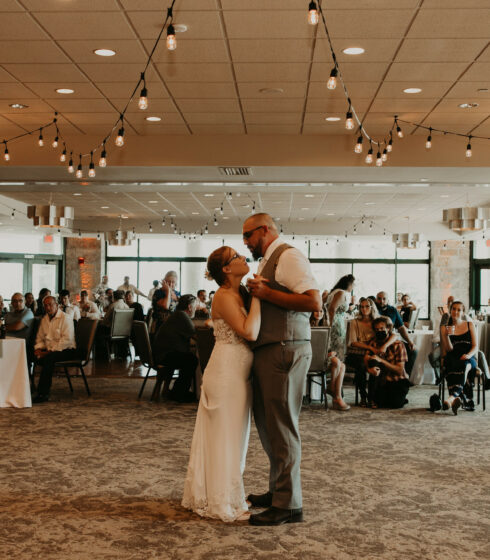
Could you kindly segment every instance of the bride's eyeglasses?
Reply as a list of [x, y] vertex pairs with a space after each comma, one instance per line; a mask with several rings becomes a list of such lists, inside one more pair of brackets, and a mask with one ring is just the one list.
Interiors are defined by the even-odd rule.
[[222, 266], [227, 266], [233, 262], [233, 260], [238, 259], [243, 257], [240, 254], [236, 253]]

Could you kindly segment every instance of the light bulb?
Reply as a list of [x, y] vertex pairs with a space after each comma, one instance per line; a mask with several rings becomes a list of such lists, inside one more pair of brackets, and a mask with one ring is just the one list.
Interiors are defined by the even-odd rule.
[[377, 167], [381, 167], [383, 165], [383, 161], [381, 155], [381, 154], [378, 150], [376, 158], [376, 165]]
[[93, 162], [91, 162], [89, 166], [88, 176], [92, 178], [95, 177], [96, 173], [95, 170], [95, 166]]
[[43, 147], [44, 146], [44, 142], [42, 132], [40, 132], [38, 140], [38, 143], [39, 147]]
[[308, 22], [310, 25], [314, 25], [318, 24], [319, 18], [319, 16], [317, 6], [315, 1], [312, 1], [309, 3]]
[[371, 164], [373, 161], [373, 150], [374, 149], [370, 148], [367, 155], [366, 156], [365, 161], [367, 164]]
[[52, 147], [55, 148], [59, 147], [58, 146], [58, 140], [59, 140], [58, 136], [56, 136], [53, 141], [52, 143]]
[[361, 154], [363, 150], [362, 141], [363, 143], [363, 137], [361, 136], [359, 136], [357, 140], [357, 143], [354, 150], [356, 154]]
[[330, 76], [327, 82], [327, 89], [332, 90], [336, 89], [337, 83], [337, 78], [338, 72], [336, 67], [334, 67], [331, 71]]
[[68, 168], [68, 172], [71, 173], [75, 172], [74, 171], [73, 161], [71, 157], [70, 158]]
[[346, 118], [345, 127], [346, 129], [350, 130], [354, 129], [354, 123], [353, 119], [352, 112], [348, 111], [346, 114]]
[[429, 135], [427, 138], [426, 143], [425, 145], [426, 149], [430, 149], [432, 146], [432, 138], [430, 134]]
[[390, 139], [388, 145], [387, 144], [387, 149], [388, 153], [392, 152], [393, 147], [393, 143], [392, 139]]
[[106, 167], [107, 165], [107, 161], [106, 156], [107, 156], [105, 148], [101, 153], [101, 155], [98, 163], [99, 167]]
[[472, 156], [472, 148], [470, 143], [468, 143], [466, 149], [466, 156], [467, 158], [471, 158]]
[[385, 148], [382, 153], [382, 161], [385, 162], [386, 162], [388, 158], [387, 149]]
[[404, 136], [403, 132], [399, 125], [397, 123], [397, 129], [396, 129], [398, 137], [401, 138], [405, 137]]
[[204, 232], [206, 234], [210, 233], [209, 232], [207, 224], [206, 224]]
[[10, 157], [9, 152], [7, 146], [5, 147], [4, 156], [4, 160], [8, 162], [9, 160], [10, 162]]
[[162, 220], [162, 227], [165, 227], [166, 225], [165, 217], [163, 217]]
[[167, 31], [167, 35], [166, 46], [168, 50], [172, 51], [176, 49], [177, 48], [177, 44], [175, 36], [175, 31], [174, 27], [171, 23], [168, 27]]
[[149, 223], [149, 230], [151, 234], [153, 231], [152, 225], [153, 224]]
[[65, 148], [60, 156], [60, 162], [65, 162], [66, 160], [66, 150]]
[[147, 91], [146, 87], [143, 87], [141, 91], [140, 96], [138, 103], [138, 106], [140, 110], [146, 110], [148, 107], [148, 102]]
[[213, 225], [216, 226], [218, 226], [218, 222], [215, 216], [214, 218]]
[[79, 179], [83, 177], [82, 165], [83, 164], [79, 163], [77, 170], [75, 174], [78, 179], [79, 177]]
[[121, 127], [118, 132], [118, 135], [115, 140], [115, 145], [119, 147], [122, 147], [124, 144], [124, 127]]
[[11, 214], [11, 220], [14, 220], [15, 218], [15, 210], [13, 210]]

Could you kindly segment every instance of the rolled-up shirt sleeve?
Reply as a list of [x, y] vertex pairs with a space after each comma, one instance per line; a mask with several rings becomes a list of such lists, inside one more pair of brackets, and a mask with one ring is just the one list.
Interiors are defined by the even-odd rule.
[[311, 270], [311, 266], [307, 257], [296, 248], [292, 248], [284, 251], [281, 255], [278, 262], [275, 276], [275, 280], [280, 284], [295, 293], [301, 294], [309, 290], [319, 290], [318, 285]]

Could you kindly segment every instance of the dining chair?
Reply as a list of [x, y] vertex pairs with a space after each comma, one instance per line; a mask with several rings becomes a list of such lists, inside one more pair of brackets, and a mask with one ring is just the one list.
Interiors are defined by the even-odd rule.
[[111, 326], [109, 335], [106, 339], [109, 361], [111, 360], [112, 352], [112, 343], [116, 341], [125, 343], [126, 351], [132, 359], [131, 352], [129, 346], [129, 342], [132, 330], [134, 311], [134, 309], [115, 309], [113, 313]]
[[[325, 395], [327, 376], [327, 358], [330, 336], [330, 327], [311, 327], [311, 334], [312, 360], [308, 371], [306, 380], [307, 386], [306, 396], [309, 404], [311, 401], [311, 388], [313, 383], [321, 387], [321, 391], [320, 402], [325, 404], [325, 408], [329, 407]], [[320, 378], [319, 382], [316, 378]]]
[[135, 354], [139, 356], [141, 363], [147, 370], [146, 375], [144, 379], [137, 398], [140, 399], [142, 395], [151, 370], [156, 370], [156, 367], [154, 363], [152, 350], [149, 335], [147, 324], [143, 321], [133, 321], [132, 334], [132, 338], [135, 350]]

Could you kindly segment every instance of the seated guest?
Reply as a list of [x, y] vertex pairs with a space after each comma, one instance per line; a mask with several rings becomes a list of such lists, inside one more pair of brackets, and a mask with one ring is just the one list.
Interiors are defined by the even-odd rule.
[[95, 301], [104, 307], [104, 302], [107, 291], [109, 288], [108, 279], [108, 275], [102, 276], [101, 282], [97, 285], [93, 291]]
[[416, 310], [416, 306], [411, 300], [409, 294], [403, 294], [402, 299], [402, 304], [399, 310], [403, 322], [405, 327], [409, 327], [410, 318], [413, 311]]
[[379, 316], [375, 303], [372, 299], [362, 297], [359, 301], [359, 313], [353, 320], [348, 323], [347, 353], [346, 360], [346, 364], [355, 370], [355, 381], [361, 397], [360, 406], [364, 407], [368, 405], [368, 397], [366, 389], [366, 370], [364, 362], [364, 357], [367, 351], [377, 354], [384, 353], [390, 344], [396, 340], [396, 336], [393, 332], [385, 343], [379, 347], [370, 344], [375, 335], [372, 325], [373, 320]]
[[78, 306], [75, 306], [70, 303], [70, 293], [67, 289], [62, 289], [59, 294], [59, 305], [61, 310], [67, 315], [71, 317], [74, 321], [78, 321], [81, 315]]
[[128, 290], [129, 291], [134, 295], [139, 295], [145, 297], [148, 297], [135, 286], [130, 283], [130, 277], [125, 275], [123, 284], [118, 287], [118, 290], [122, 290], [125, 294]]
[[134, 302], [134, 297], [132, 292], [128, 290], [125, 294], [125, 301], [129, 308], [135, 309], [133, 317], [133, 320], [142, 321], [145, 319], [144, 312], [142, 305], [138, 302]]
[[128, 305], [124, 302], [124, 292], [120, 290], [115, 290], [113, 293], [113, 297], [114, 301], [110, 304], [106, 311], [102, 321], [102, 325], [106, 327], [110, 328], [112, 324], [112, 317], [115, 309], [129, 309]]
[[24, 297], [25, 297], [25, 306], [31, 310], [34, 315], [36, 315], [37, 305], [36, 301], [32, 293], [31, 292], [27, 292]]
[[215, 292], [214, 290], [209, 292], [208, 302], [207, 305], [209, 310], [211, 310], [212, 305], [212, 301], [215, 294]]
[[[405, 363], [408, 359], [404, 344], [400, 341], [396, 341], [388, 347], [384, 353], [375, 354], [368, 350], [364, 358], [366, 368], [370, 376], [369, 384], [374, 408], [402, 408], [408, 402], [406, 398], [410, 385], [408, 377], [405, 371]], [[384, 315], [375, 319], [372, 324], [375, 335], [369, 344], [380, 349], [389, 338], [392, 333], [393, 325], [390, 319]]]
[[3, 297], [4, 296], [0, 295], [0, 317], [3, 317], [8, 311], [8, 310], [5, 306]]
[[29, 338], [34, 320], [34, 315], [30, 309], [25, 306], [24, 298], [21, 293], [12, 294], [11, 303], [13, 310], [5, 314], [6, 332], [11, 336], [17, 338], [22, 338], [28, 342]]
[[44, 298], [51, 295], [51, 291], [50, 290], [46, 288], [42, 288], [39, 293], [39, 296], [37, 300], [37, 307], [35, 315], [38, 316], [43, 316], [45, 315], [45, 311], [43, 306], [43, 302]]
[[175, 271], [168, 271], [161, 283], [161, 287], [155, 291], [152, 301], [152, 305], [153, 313], [152, 312], [153, 323], [152, 332], [156, 332], [162, 323], [166, 320], [170, 313], [175, 311], [180, 295], [175, 289], [179, 277]]
[[202, 289], [197, 291], [197, 298], [196, 303], [197, 301], [196, 313], [195, 317], [199, 319], [205, 319], [209, 318], [209, 313], [207, 305], [207, 297], [206, 290]]
[[102, 308], [105, 313], [107, 310], [114, 301], [114, 291], [110, 288], [108, 288], [105, 292], [105, 294], [102, 300]]
[[[451, 307], [454, 301], [454, 296], [450, 295], [447, 299], [447, 311], [442, 314], [440, 322], [440, 326], [445, 326], [448, 324], [451, 317]], [[472, 321], [472, 320], [464, 311], [461, 318], [464, 321]]]
[[96, 303], [89, 300], [87, 290], [82, 290], [80, 293], [80, 314], [82, 318], [96, 319], [100, 319], [100, 313]]
[[399, 313], [395, 307], [389, 305], [388, 296], [386, 292], [382, 291], [376, 295], [376, 305], [380, 315], [389, 317], [392, 323], [404, 341], [408, 358], [406, 366], [406, 371], [409, 376], [411, 372], [417, 355], [415, 347], [408, 334], [408, 332]]
[[43, 308], [46, 312], [41, 321], [39, 327], [34, 348], [34, 354], [42, 368], [37, 390], [37, 394], [32, 403], [41, 403], [49, 400], [53, 371], [56, 362], [76, 359], [77, 356], [74, 330], [74, 321], [59, 309], [56, 299], [52, 296], [46, 296], [43, 301]]
[[155, 337], [153, 344], [154, 361], [160, 367], [158, 375], [156, 392], [160, 390], [161, 383], [165, 380], [170, 381], [175, 370], [179, 369], [179, 375], [170, 394], [171, 399], [181, 402], [185, 402], [195, 400], [194, 395], [189, 392], [198, 362], [196, 355], [190, 351], [190, 339], [195, 333], [195, 327], [191, 319], [194, 317], [196, 306], [196, 298], [191, 293], [181, 297], [177, 305], [176, 311], [169, 316], [159, 329]]
[[[441, 337], [444, 361], [444, 366], [449, 395], [442, 405], [444, 410], [451, 408], [455, 415], [461, 405], [463, 394], [468, 398], [468, 408], [474, 409], [472, 386], [477, 365], [476, 358], [478, 347], [477, 335], [474, 323], [470, 321], [463, 321], [463, 315], [465, 311], [464, 303], [455, 300], [451, 306], [451, 316], [447, 325], [441, 327]], [[466, 380], [465, 375], [469, 376]]]

